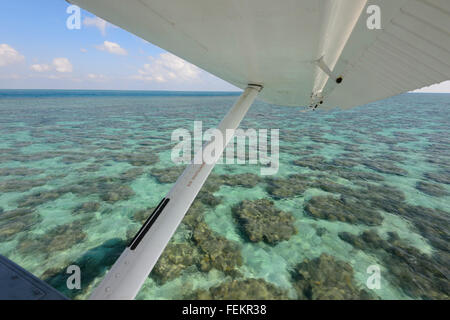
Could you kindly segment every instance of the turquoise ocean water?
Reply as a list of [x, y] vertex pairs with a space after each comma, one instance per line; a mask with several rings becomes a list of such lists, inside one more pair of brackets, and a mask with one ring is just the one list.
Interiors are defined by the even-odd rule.
[[[406, 94], [347, 111], [328, 111], [302, 112], [302, 108], [279, 107], [260, 102], [255, 103], [242, 123], [243, 128], [280, 129], [280, 169], [275, 176], [260, 176], [260, 165], [218, 165], [138, 295], [138, 299], [223, 299], [227, 298], [272, 299], [448, 299], [450, 292], [449, 272], [450, 202], [450, 94]], [[238, 96], [232, 93], [0, 90], [0, 252], [72, 298], [83, 299], [87, 297], [179, 175], [181, 168], [171, 163], [171, 132], [177, 128], [185, 128], [192, 132], [194, 120], [203, 120], [203, 129], [215, 127]], [[65, 269], [72, 264], [80, 266], [82, 274], [82, 290], [67, 290]]]

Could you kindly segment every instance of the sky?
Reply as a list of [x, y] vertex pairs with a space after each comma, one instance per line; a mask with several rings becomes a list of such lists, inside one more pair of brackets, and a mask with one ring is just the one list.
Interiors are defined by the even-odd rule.
[[[128, 32], [110, 24], [86, 11], [81, 10], [81, 28], [71, 30], [65, 25], [71, 14], [66, 12], [69, 5], [65, 0], [18, 0], [10, 1], [0, 0], [0, 89], [97, 89], [120, 90], [165, 90], [198, 91], [237, 91], [236, 87], [179, 58], [152, 44], [139, 38]], [[444, 83], [420, 90], [424, 92], [450, 92], [450, 80]]]

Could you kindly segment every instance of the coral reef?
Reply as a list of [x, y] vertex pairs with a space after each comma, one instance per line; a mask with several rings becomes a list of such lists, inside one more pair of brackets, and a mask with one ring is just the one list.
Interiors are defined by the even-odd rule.
[[42, 219], [40, 215], [32, 209], [24, 208], [17, 209], [8, 211], [3, 211], [3, 208], [0, 214], [0, 241], [8, 241], [12, 239], [19, 233], [24, 231], [28, 231], [34, 225], [42, 221]]
[[86, 238], [87, 235], [83, 232], [83, 227], [86, 223], [86, 219], [81, 219], [67, 224], [58, 226], [41, 235], [35, 236], [26, 236], [21, 239], [20, 240], [17, 248], [20, 253], [25, 254], [29, 254], [34, 252], [38, 252], [50, 254], [54, 253], [54, 252], [66, 250], [79, 243]]
[[287, 300], [289, 295], [283, 290], [278, 288], [274, 285], [262, 279], [244, 279], [242, 280], [234, 280], [222, 283], [219, 285], [211, 288], [207, 290], [203, 289], [197, 290], [187, 297], [188, 299], [203, 300]]
[[291, 213], [288, 213], [277, 209], [272, 201], [265, 199], [261, 199], [259, 200], [249, 201], [245, 200], [233, 208], [233, 213], [237, 220], [239, 225], [250, 241], [255, 242], [263, 241], [273, 245], [279, 243], [280, 241], [287, 240], [293, 235], [297, 233], [294, 223], [295, 220]]
[[346, 168], [352, 168], [360, 164], [359, 163], [359, 162], [351, 158], [342, 157], [331, 160], [331, 164], [334, 166]]
[[18, 180], [11, 179], [4, 181], [0, 182], [0, 192], [6, 193], [9, 192], [25, 192], [33, 188], [45, 185], [47, 183], [47, 179], [27, 180]]
[[445, 170], [438, 173], [425, 173], [424, 175], [426, 179], [432, 180], [439, 183], [446, 184], [450, 184], [450, 170]]
[[150, 172], [150, 174], [156, 178], [159, 183], [174, 183], [185, 169], [185, 166], [176, 166], [172, 167], [160, 169], [153, 168]]
[[210, 192], [201, 190], [199, 193], [196, 199], [197, 199], [202, 202], [202, 203], [211, 207], [215, 207], [221, 203], [222, 199], [219, 197], [214, 196], [214, 194]]
[[[264, 164], [245, 166], [226, 165], [216, 168], [210, 176], [150, 275], [152, 279], [143, 289], [139, 298], [185, 298], [194, 290], [193, 298], [218, 299], [287, 299], [285, 277], [292, 269], [295, 256], [315, 257], [316, 252], [332, 252], [336, 257], [327, 256], [310, 260], [298, 260], [291, 278], [294, 287], [290, 288], [289, 298], [314, 299], [354, 299], [373, 298], [364, 292], [364, 270], [358, 270], [358, 283], [349, 265], [337, 259], [349, 253], [364, 257], [382, 266], [382, 290], [368, 292], [386, 298], [449, 299], [450, 217], [446, 203], [450, 190], [450, 143], [446, 99], [438, 95], [424, 99], [418, 96], [395, 97], [389, 103], [366, 106], [365, 111], [302, 113], [302, 122], [298, 118], [298, 109], [261, 104], [247, 115], [242, 127], [271, 128], [274, 122], [280, 124], [280, 170], [277, 175], [265, 177], [255, 174]], [[0, 252], [20, 261], [26, 269], [38, 275], [49, 268], [43, 275], [51, 284], [71, 298], [85, 298], [121, 253], [129, 241], [152, 212], [170, 183], [174, 183], [185, 167], [157, 161], [167, 159], [174, 144], [170, 138], [170, 132], [180, 126], [189, 127], [194, 117], [186, 115], [186, 108], [195, 109], [208, 127], [215, 125], [234, 97], [145, 97], [142, 93], [124, 98], [111, 93], [90, 98], [79, 92], [86, 103], [78, 103], [78, 99], [58, 97], [41, 100], [37, 97], [22, 99], [0, 99], [2, 114], [0, 133]], [[82, 273], [82, 290], [68, 290], [66, 267], [73, 264], [80, 265]], [[129, 215], [129, 226], [122, 225], [116, 232], [125, 239], [109, 239], [103, 229], [123, 221]], [[426, 105], [411, 112], [411, 103]], [[386, 226], [399, 233], [403, 239], [393, 232], [384, 234]], [[272, 249], [280, 249], [280, 257], [271, 255]], [[247, 155], [235, 155], [234, 159], [248, 159]], [[364, 268], [363, 261], [356, 261], [355, 266]], [[298, 224], [300, 235], [292, 237]], [[268, 272], [280, 268], [280, 275]], [[229, 240], [241, 236], [238, 242]], [[245, 279], [258, 276], [265, 279]]]
[[250, 188], [254, 187], [260, 182], [261, 178], [257, 175], [250, 173], [242, 173], [244, 174], [222, 175], [220, 177], [223, 182], [223, 184], [229, 186], [241, 186], [246, 188]]
[[153, 211], [154, 211], [155, 207], [150, 207], [152, 208], [149, 208], [141, 210], [138, 211], [133, 214], [133, 220], [138, 223], [142, 224], [149, 218]]
[[438, 197], [446, 196], [450, 195], [446, 190], [445, 188], [438, 184], [431, 183], [422, 181], [420, 181], [416, 184], [416, 188], [422, 192], [428, 195]]
[[196, 247], [189, 243], [169, 243], [169, 245], [165, 248], [163, 253], [156, 264], [151, 273], [151, 277], [156, 280], [159, 284], [163, 284], [178, 277], [182, 271], [191, 266], [195, 265], [200, 262], [201, 257]]
[[423, 237], [427, 239], [433, 247], [443, 252], [450, 253], [450, 249], [448, 245], [450, 238], [450, 217], [449, 213], [438, 209], [432, 209], [419, 206], [415, 206], [404, 203], [404, 204], [398, 206], [389, 211], [390, 212], [398, 215], [412, 222], [412, 223]]
[[199, 200], [195, 200], [189, 209], [182, 221], [185, 225], [187, 225], [190, 229], [194, 229], [197, 225], [203, 221], [204, 216], [205, 212], [205, 208], [204, 204], [200, 201]]
[[293, 164], [297, 166], [306, 167], [312, 170], [323, 170], [326, 163], [326, 159], [324, 157], [318, 156], [314, 156], [316, 157], [309, 157], [296, 160], [293, 161]]
[[374, 298], [367, 292], [360, 289], [355, 285], [353, 277], [353, 270], [351, 266], [345, 262], [336, 260], [333, 256], [324, 253], [319, 257], [312, 260], [306, 260], [295, 267], [292, 273], [292, 277], [294, 281], [293, 285], [296, 290], [298, 295], [298, 299], [317, 300], [366, 300]]
[[301, 195], [305, 192], [309, 185], [308, 176], [298, 174], [289, 175], [287, 179], [281, 178], [268, 178], [266, 190], [273, 198], [278, 199], [289, 198]]
[[311, 186], [322, 190], [330, 193], [343, 195], [348, 196], [357, 197], [359, 196], [361, 192], [359, 190], [348, 187], [325, 178], [322, 179], [314, 180], [311, 184]]
[[208, 271], [214, 268], [223, 272], [232, 274], [236, 267], [242, 266], [242, 258], [238, 244], [223, 237], [214, 232], [203, 222], [200, 222], [194, 229], [192, 239], [199, 248], [202, 256], [199, 262], [199, 269], [202, 271]]
[[79, 196], [90, 196], [98, 193], [103, 201], [112, 203], [123, 200], [127, 200], [134, 196], [135, 194], [131, 187], [126, 184], [134, 180], [144, 173], [143, 169], [139, 168], [132, 168], [115, 177], [109, 177], [103, 176], [82, 180], [76, 183], [67, 185], [51, 190], [46, 190], [32, 193], [32, 194], [25, 196], [18, 200], [18, 207], [25, 207], [34, 208], [47, 202], [53, 201], [68, 193], [72, 193]]
[[132, 153], [130, 154], [115, 154], [112, 158], [112, 160], [119, 162], [126, 162], [134, 166], [150, 166], [156, 164], [159, 160], [158, 154], [152, 153], [140, 154], [136, 153]]
[[18, 202], [18, 207], [21, 208], [26, 207], [33, 208], [50, 201], [56, 200], [57, 199], [64, 194], [60, 192], [56, 191], [39, 191], [41, 192], [36, 192], [26, 196], [22, 197]]
[[339, 199], [332, 196], [316, 196], [309, 200], [305, 207], [305, 211], [311, 216], [317, 219], [321, 219], [344, 222], [352, 224], [362, 224], [370, 226], [380, 225], [383, 219], [380, 213], [368, 207], [366, 203], [362, 201], [341, 196]]
[[355, 235], [345, 232], [339, 233], [339, 237], [356, 248], [368, 252], [372, 252], [378, 255], [389, 272], [387, 275], [394, 284], [403, 289], [405, 293], [415, 298], [428, 299], [449, 299], [450, 295], [450, 286], [447, 277], [449, 271], [448, 264], [442, 264], [433, 257], [422, 253], [417, 249], [404, 243], [395, 232], [390, 232], [388, 240], [383, 240], [375, 231], [365, 231], [359, 235]]
[[74, 214], [87, 213], [91, 213], [96, 212], [100, 209], [101, 205], [100, 203], [96, 202], [86, 202], [81, 204], [74, 209], [72, 213]]
[[128, 181], [126, 182], [132, 181], [144, 174], [145, 169], [138, 167], [136, 168], [132, 168], [124, 172], [119, 175], [119, 179], [123, 181]]
[[380, 159], [374, 160], [368, 159], [363, 161], [362, 160], [362, 164], [369, 168], [378, 172], [395, 175], [403, 176], [407, 176], [408, 172], [405, 170], [401, 168], [396, 166], [389, 161], [385, 160], [378, 160]]
[[13, 168], [0, 168], [0, 176], [28, 176], [37, 175], [45, 172], [44, 170], [31, 168], [21, 167], [15, 167]]
[[101, 195], [101, 199], [104, 201], [108, 202], [113, 203], [118, 201], [127, 200], [134, 196], [135, 194], [132, 188], [128, 186], [124, 185], [121, 185], [114, 189], [110, 190], [105, 193]]
[[380, 182], [385, 180], [384, 177], [378, 174], [369, 172], [352, 170], [340, 170], [338, 173], [339, 176], [346, 179], [350, 181], [367, 181], [367, 180], [376, 182]]

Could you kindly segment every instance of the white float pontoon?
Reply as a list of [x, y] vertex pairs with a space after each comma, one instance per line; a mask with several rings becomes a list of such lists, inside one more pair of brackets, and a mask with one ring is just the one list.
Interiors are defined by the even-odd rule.
[[[243, 94], [219, 125], [221, 131], [237, 128], [256, 96], [269, 103], [287, 106], [308, 106], [313, 109], [348, 108], [364, 104], [450, 79], [450, 2], [445, 0], [194, 0], [71, 0], [70, 2], [188, 61], [244, 90]], [[133, 299], [136, 295], [215, 165], [203, 163], [189, 165], [93, 293], [91, 299]]]

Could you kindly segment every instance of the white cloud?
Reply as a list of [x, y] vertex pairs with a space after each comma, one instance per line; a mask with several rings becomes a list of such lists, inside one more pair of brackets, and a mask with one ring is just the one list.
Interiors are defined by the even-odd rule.
[[113, 54], [122, 55], [127, 55], [127, 51], [121, 47], [120, 46], [119, 44], [112, 42], [108, 41], [104, 41], [104, 43], [100, 45], [96, 46], [97, 49], [102, 51], [106, 51]]
[[22, 55], [16, 50], [7, 44], [0, 44], [0, 67], [5, 66], [11, 64], [22, 62], [25, 59], [23, 55]]
[[5, 80], [17, 80], [25, 78], [21, 75], [15, 74], [15, 73], [13, 74], [0, 74], [0, 79]]
[[33, 71], [41, 73], [51, 71], [56, 71], [60, 73], [69, 73], [73, 71], [73, 67], [70, 61], [66, 58], [55, 58], [52, 63], [51, 65], [47, 64], [34, 64], [29, 67]]
[[102, 81], [107, 80], [107, 77], [105, 75], [101, 74], [99, 74], [89, 73], [87, 76], [88, 79], [98, 81]]
[[80, 51], [84, 53], [86, 53], [88, 50], [84, 48], [80, 48]]
[[160, 82], [166, 82], [171, 80], [176, 81], [185, 81], [198, 79], [201, 71], [201, 69], [170, 53], [163, 53], [158, 56], [158, 58], [150, 57], [151, 63], [144, 65], [142, 69], [139, 69], [139, 75], [132, 77], [135, 79]]
[[50, 70], [51, 69], [49, 65], [45, 64], [34, 64], [30, 66], [31, 70], [35, 71], [36, 72], [45, 72]]
[[98, 17], [86, 17], [83, 21], [83, 25], [87, 26], [88, 27], [95, 27], [100, 30], [101, 33], [104, 37], [106, 34], [106, 30], [109, 25], [110, 27], [110, 24], [104, 20]]
[[53, 66], [54, 66], [56, 71], [58, 72], [65, 73], [71, 72], [73, 71], [73, 67], [69, 60], [66, 58], [55, 58], [53, 61]]
[[58, 75], [48, 75], [46, 78], [54, 80], [58, 80], [63, 78], [62, 77]]
[[446, 93], [450, 92], [450, 81], [445, 81], [434, 85], [422, 88], [414, 91], [414, 92], [429, 93]]

